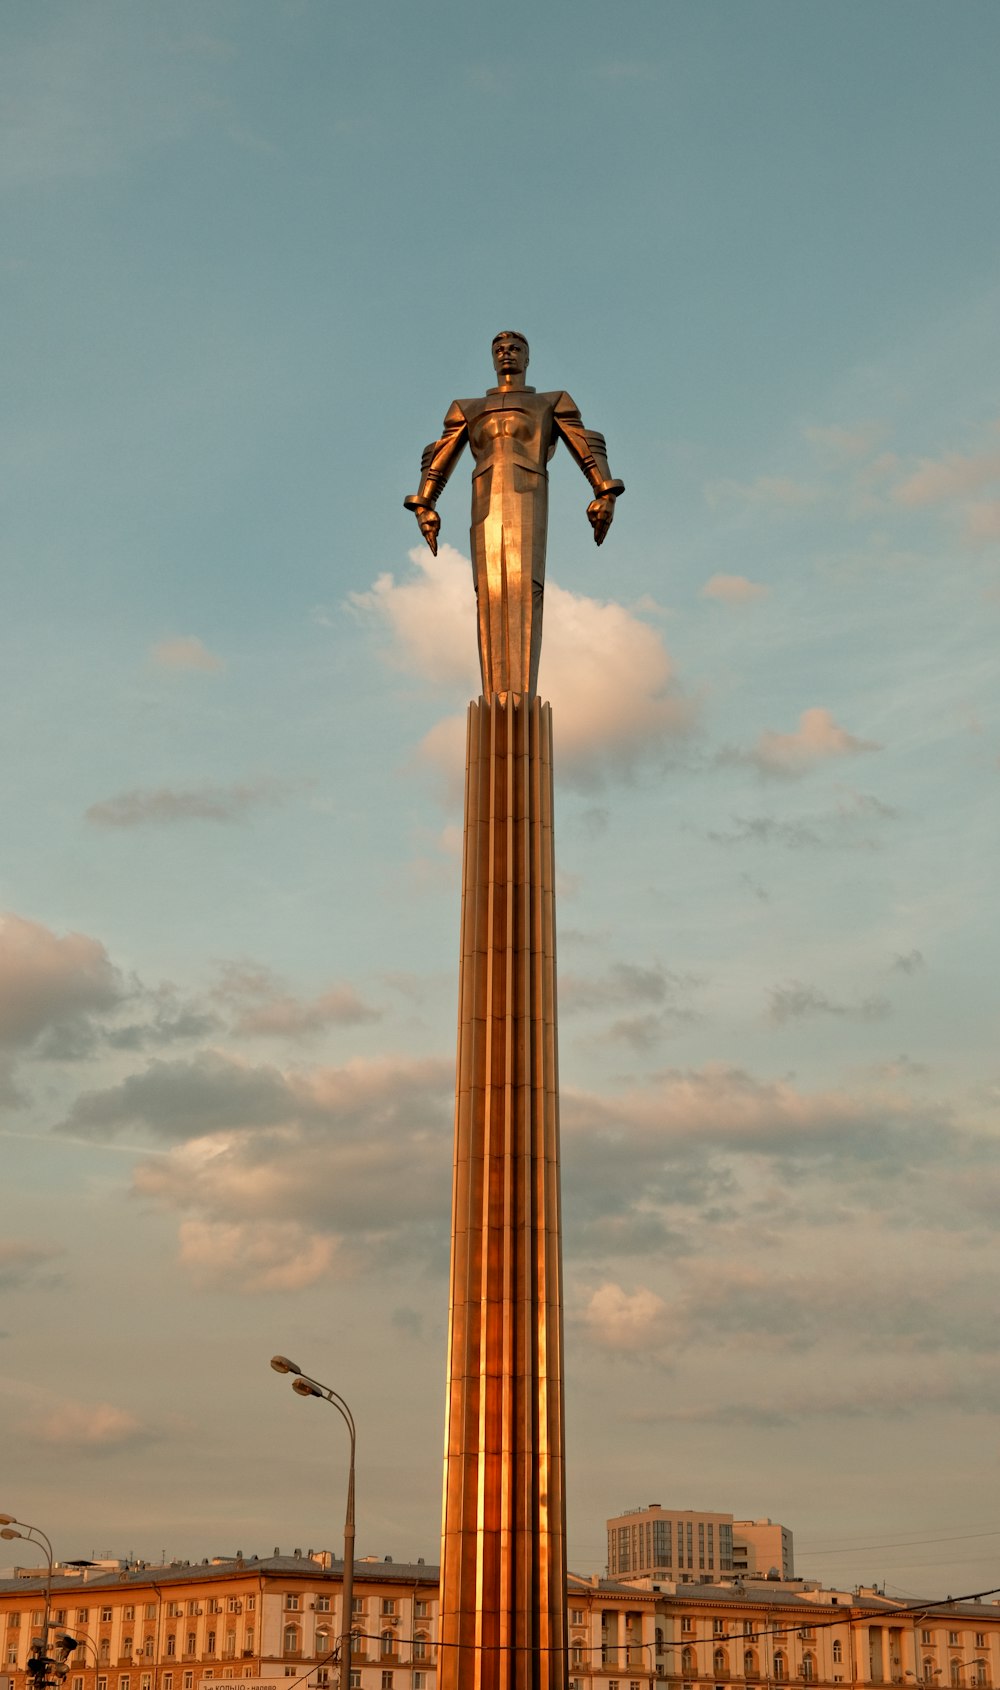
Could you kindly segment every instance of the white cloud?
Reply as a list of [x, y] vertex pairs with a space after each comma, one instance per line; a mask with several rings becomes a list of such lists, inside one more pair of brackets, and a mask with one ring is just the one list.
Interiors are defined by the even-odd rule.
[[240, 1036], [284, 1038], [302, 1040], [333, 1026], [357, 1025], [378, 1019], [381, 1012], [365, 1003], [353, 986], [346, 983], [335, 984], [312, 999], [301, 999], [288, 992], [267, 969], [231, 965], [224, 972], [215, 996], [234, 1010], [233, 1031]]
[[390, 637], [383, 655], [393, 667], [434, 685], [460, 685], [474, 697], [480, 690], [476, 637], [476, 604], [470, 561], [449, 544], [442, 544], [435, 558], [424, 544], [408, 552], [416, 572], [398, 583], [391, 573], [382, 573], [366, 593], [352, 593], [348, 601], [355, 610], [368, 617]]
[[317, 1235], [296, 1221], [239, 1223], [193, 1218], [181, 1222], [179, 1259], [199, 1288], [213, 1288], [248, 1294], [270, 1291], [285, 1292], [302, 1290], [331, 1275], [338, 1255], [337, 1241], [330, 1236]]
[[754, 748], [749, 751], [726, 749], [719, 759], [724, 762], [741, 762], [753, 765], [762, 775], [795, 778], [824, 761], [880, 750], [878, 743], [857, 737], [835, 722], [831, 710], [816, 706], [801, 711], [797, 730], [784, 734], [765, 729], [759, 736]]
[[751, 581], [745, 576], [716, 573], [705, 583], [701, 590], [701, 596], [732, 604], [743, 603], [768, 596], [770, 590], [765, 584]]
[[[572, 593], [549, 581], [545, 594], [545, 631], [539, 683], [539, 694], [553, 703], [558, 778], [581, 789], [595, 787], [609, 778], [628, 776], [645, 758], [665, 758], [671, 744], [692, 730], [696, 707], [680, 690], [660, 631], [620, 604]], [[401, 583], [384, 574], [369, 593], [352, 597], [354, 606], [373, 616], [389, 635], [388, 660], [397, 668], [432, 683], [460, 683], [477, 697], [481, 686], [476, 657], [476, 618], [470, 563], [451, 547], [442, 547], [436, 560], [425, 547], [410, 552], [418, 577]], [[454, 717], [436, 724], [420, 745], [417, 758], [439, 772], [451, 802], [461, 792], [464, 775], [465, 717]]]
[[155, 644], [150, 651], [150, 657], [153, 663], [162, 668], [210, 672], [218, 672], [226, 668], [224, 659], [211, 652], [198, 637], [193, 635], [166, 639]]
[[614, 1351], [644, 1350], [656, 1346], [663, 1341], [667, 1324], [667, 1306], [663, 1298], [643, 1285], [631, 1293], [615, 1282], [606, 1282], [593, 1292], [584, 1312], [583, 1321], [592, 1339], [602, 1348]]
[[970, 545], [981, 545], [1000, 539], [1000, 500], [976, 502], [967, 507], [965, 518], [964, 537]]
[[89, 1405], [69, 1400], [57, 1408], [24, 1426], [24, 1434], [39, 1443], [84, 1451], [107, 1451], [134, 1443], [148, 1435], [134, 1415], [108, 1403]]
[[866, 456], [873, 451], [886, 434], [884, 425], [874, 422], [865, 422], [850, 428], [835, 425], [805, 427], [804, 436], [814, 445], [835, 458], [842, 460], [851, 460]]
[[996, 450], [967, 456], [952, 452], [937, 460], [921, 459], [918, 469], [892, 489], [892, 498], [897, 503], [910, 508], [918, 508], [960, 498], [1000, 479], [1000, 453]]

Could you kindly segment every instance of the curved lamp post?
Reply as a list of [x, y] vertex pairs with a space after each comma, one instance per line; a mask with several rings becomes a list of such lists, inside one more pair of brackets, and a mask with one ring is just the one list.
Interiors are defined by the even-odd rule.
[[276, 1372], [295, 1375], [292, 1384], [293, 1390], [302, 1397], [316, 1397], [329, 1403], [336, 1408], [347, 1427], [350, 1439], [350, 1462], [344, 1534], [344, 1563], [342, 1587], [342, 1613], [340, 1690], [350, 1690], [355, 1524], [355, 1476], [356, 1430], [354, 1419], [348, 1404], [337, 1392], [304, 1374], [301, 1368], [286, 1357], [278, 1355], [271, 1358], [271, 1366]]
[[28, 1671], [38, 1685], [44, 1685], [47, 1680], [48, 1666], [48, 1646], [51, 1606], [51, 1591], [53, 1576], [53, 1555], [51, 1542], [46, 1534], [38, 1527], [20, 1521], [4, 1512], [0, 1517], [0, 1537], [6, 1540], [22, 1539], [42, 1548], [46, 1554], [47, 1568], [45, 1592], [44, 1616], [40, 1654], [32, 1647], [32, 1656], [38, 1664], [33, 1672], [30, 1658]]

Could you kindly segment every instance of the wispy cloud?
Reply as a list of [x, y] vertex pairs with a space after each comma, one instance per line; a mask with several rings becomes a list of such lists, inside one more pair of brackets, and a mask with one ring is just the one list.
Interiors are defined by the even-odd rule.
[[303, 1040], [335, 1025], [354, 1026], [379, 1019], [382, 1012], [365, 1003], [354, 987], [346, 983], [335, 985], [313, 998], [301, 999], [287, 991], [270, 971], [252, 966], [229, 965], [213, 995], [234, 1010], [233, 1031], [240, 1036]]
[[766, 730], [760, 734], [754, 747], [748, 750], [728, 747], [718, 754], [721, 763], [743, 763], [752, 766], [763, 776], [790, 779], [798, 778], [817, 765], [831, 760], [868, 753], [881, 749], [878, 743], [854, 735], [835, 721], [831, 712], [827, 707], [814, 706], [801, 711], [798, 727], [791, 733], [782, 733]]
[[844, 1003], [833, 1000], [815, 986], [797, 981], [787, 985], [773, 988], [770, 992], [769, 1019], [777, 1025], [782, 1026], [811, 1017], [825, 1015], [862, 1021], [882, 1020], [891, 1012], [891, 1007], [886, 999], [874, 995], [855, 1003]]
[[51, 1266], [64, 1253], [59, 1248], [31, 1243], [22, 1240], [0, 1239], [0, 1290], [5, 1292], [33, 1288], [49, 1289], [61, 1282], [62, 1275]]
[[79, 1453], [107, 1453], [148, 1440], [151, 1434], [132, 1413], [108, 1403], [88, 1404], [68, 1400], [47, 1414], [34, 1417], [22, 1427], [23, 1434], [32, 1441], [51, 1447], [73, 1450]]
[[753, 581], [742, 575], [716, 573], [710, 577], [701, 590], [701, 596], [728, 604], [741, 604], [767, 597], [771, 591], [765, 584]]
[[225, 660], [209, 650], [196, 635], [164, 639], [150, 648], [150, 659], [157, 666], [168, 669], [219, 672], [226, 668]]
[[263, 777], [252, 782], [184, 788], [132, 789], [93, 804], [85, 811], [85, 819], [94, 826], [119, 829], [147, 826], [173, 825], [195, 821], [206, 821], [228, 824], [242, 820], [253, 808], [275, 805], [287, 799], [302, 784], [270, 777]]

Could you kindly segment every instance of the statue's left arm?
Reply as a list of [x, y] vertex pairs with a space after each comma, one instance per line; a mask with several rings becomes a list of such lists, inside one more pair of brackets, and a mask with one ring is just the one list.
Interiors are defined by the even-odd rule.
[[624, 490], [624, 482], [612, 477], [608, 463], [606, 443], [603, 435], [597, 431], [585, 428], [577, 406], [565, 391], [557, 401], [554, 418], [557, 432], [589, 481], [595, 496], [588, 507], [587, 514], [594, 532], [595, 543], [601, 545], [613, 520], [616, 499]]
[[435, 508], [438, 497], [443, 490], [468, 439], [468, 424], [459, 403], [453, 402], [446, 415], [441, 437], [424, 448], [421, 461], [421, 481], [419, 491], [404, 498], [404, 506], [415, 514], [422, 534], [433, 554], [437, 554], [437, 539], [440, 527], [440, 519]]

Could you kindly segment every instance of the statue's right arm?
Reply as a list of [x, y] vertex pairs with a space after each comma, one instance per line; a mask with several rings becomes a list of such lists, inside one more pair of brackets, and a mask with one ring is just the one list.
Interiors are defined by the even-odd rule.
[[468, 440], [468, 424], [461, 408], [456, 401], [450, 407], [445, 418], [441, 437], [426, 446], [421, 458], [421, 481], [418, 493], [405, 497], [404, 506], [415, 514], [422, 533], [433, 554], [437, 553], [437, 538], [440, 522], [435, 506]]

